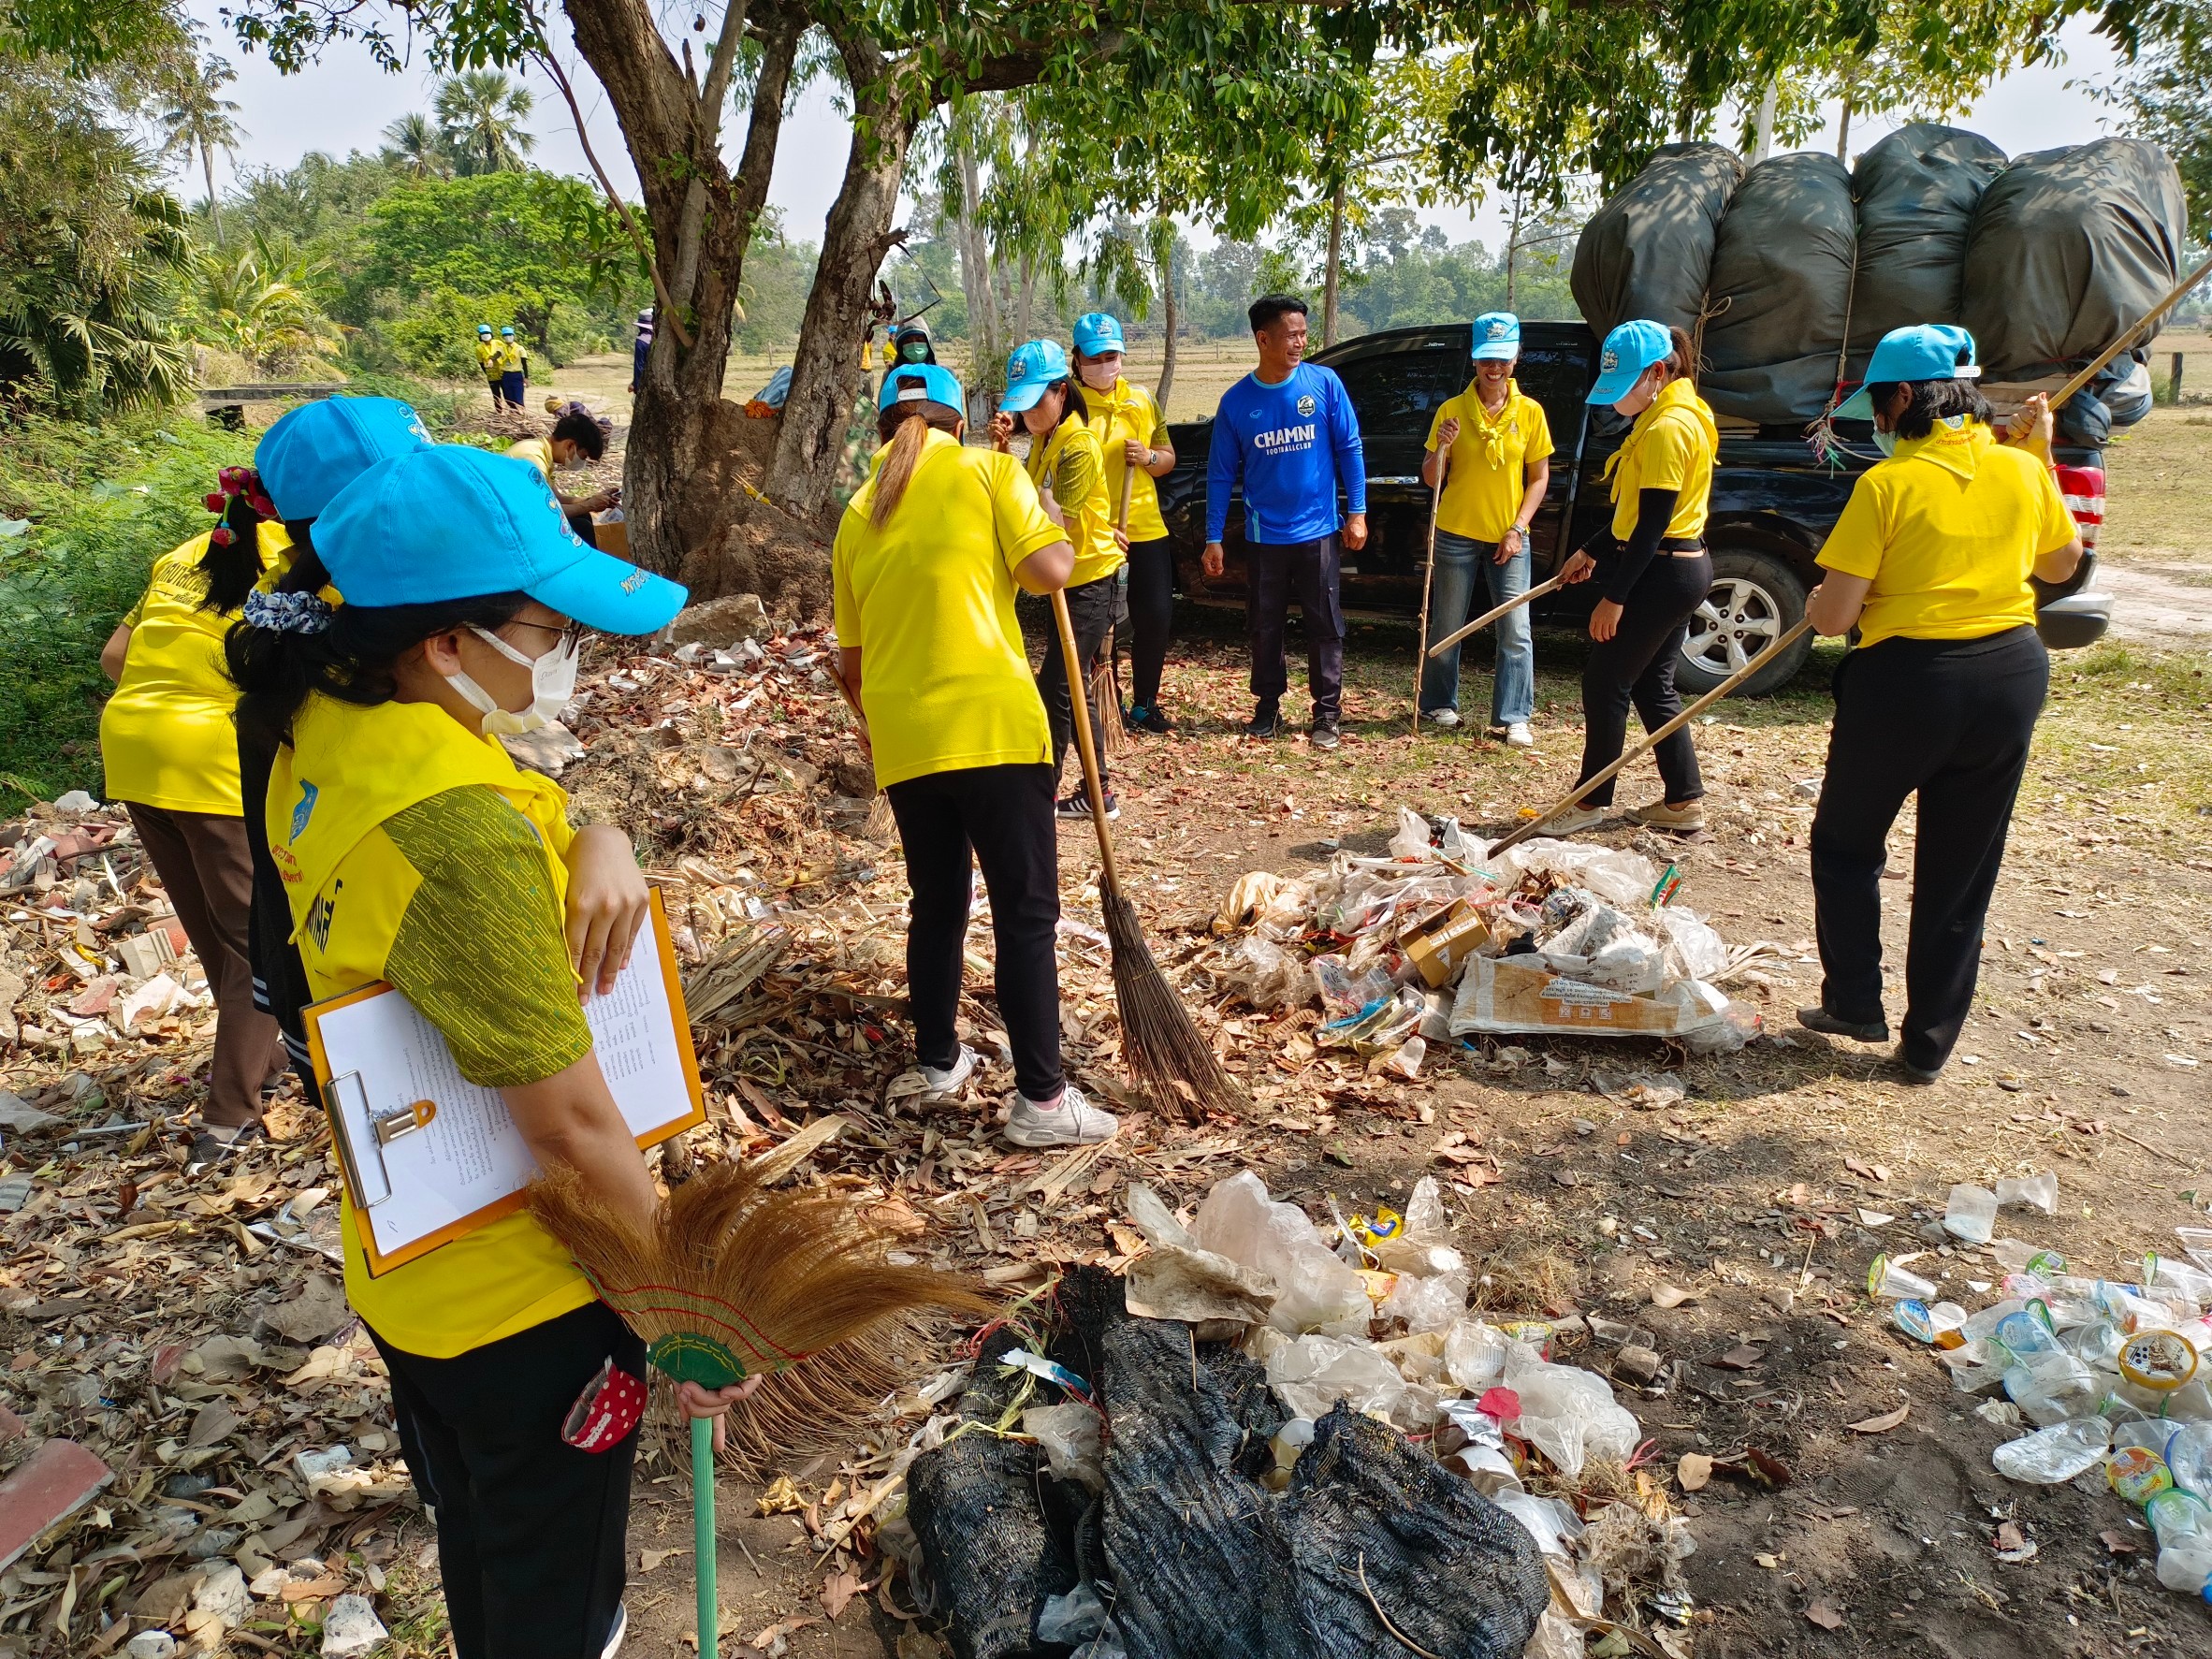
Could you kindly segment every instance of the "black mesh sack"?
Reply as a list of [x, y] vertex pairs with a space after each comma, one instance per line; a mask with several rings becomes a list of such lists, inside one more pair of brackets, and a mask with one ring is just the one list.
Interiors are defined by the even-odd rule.
[[1750, 169], [1722, 221], [1708, 276], [1709, 308], [1721, 308], [1705, 325], [1698, 391], [1716, 413], [1762, 423], [1810, 421], [1824, 413], [1834, 391], [1852, 287], [1855, 222], [1849, 173], [1832, 155], [1800, 152], [1773, 157]]
[[2004, 152], [1976, 134], [1937, 124], [1913, 123], [1894, 131], [1860, 156], [1851, 175], [1857, 209], [1857, 277], [1852, 303], [1850, 379], [1858, 379], [1876, 342], [1893, 328], [1926, 323], [1956, 324], [1961, 320], [1961, 281], [1974, 212], [1987, 185], [2005, 167]]
[[1570, 288], [1586, 322], [1602, 336], [1623, 320], [1648, 318], [1688, 330], [1694, 327], [1704, 296], [1716, 230], [1745, 171], [1737, 153], [1721, 145], [1700, 142], [1663, 146], [1631, 182], [1599, 208], [1580, 232], [1571, 270]]

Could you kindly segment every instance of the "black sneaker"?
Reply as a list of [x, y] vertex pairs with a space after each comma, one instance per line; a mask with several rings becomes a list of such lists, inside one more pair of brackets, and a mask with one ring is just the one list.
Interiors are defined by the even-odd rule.
[[1124, 718], [1125, 730], [1164, 735], [1175, 731], [1174, 723], [1157, 706], [1146, 707], [1132, 705]]
[[1830, 1012], [1822, 1005], [1799, 1010], [1797, 1015], [1797, 1023], [1805, 1028], [1866, 1043], [1888, 1041], [1889, 1029], [1885, 1019], [1863, 1022], [1850, 1021]]
[[1338, 721], [1333, 718], [1325, 718], [1316, 720], [1309, 730], [1309, 747], [1323, 751], [1333, 751], [1340, 747], [1341, 739]]
[[1279, 706], [1273, 702], [1262, 702], [1257, 706], [1254, 714], [1244, 730], [1244, 735], [1251, 738], [1269, 739], [1278, 735], [1281, 726]]
[[[1091, 821], [1093, 814], [1087, 791], [1080, 791], [1058, 801], [1055, 808], [1055, 818], [1062, 820]], [[1118, 821], [1119, 813], [1117, 797], [1112, 792], [1105, 792], [1104, 798], [1107, 821]]]
[[195, 1134], [188, 1160], [188, 1174], [223, 1162], [242, 1151], [268, 1144], [268, 1136], [262, 1124], [255, 1122], [241, 1126], [202, 1126]]

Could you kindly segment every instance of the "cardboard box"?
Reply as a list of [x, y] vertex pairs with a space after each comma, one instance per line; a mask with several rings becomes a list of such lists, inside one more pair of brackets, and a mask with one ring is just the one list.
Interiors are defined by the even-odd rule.
[[1463, 900], [1455, 900], [1438, 914], [1419, 924], [1400, 937], [1399, 944], [1429, 987], [1441, 987], [1450, 982], [1491, 937], [1484, 920]]
[[610, 521], [602, 519], [594, 521], [594, 534], [599, 550], [626, 560], [630, 559], [626, 520], [618, 519]]
[[1452, 1035], [1558, 1033], [1593, 1036], [1625, 1035], [1680, 1036], [1720, 1020], [1727, 1000], [1721, 993], [1689, 980], [1673, 981], [1652, 995], [1640, 996], [1569, 979], [1542, 965], [1538, 957], [1477, 957], [1461, 982], [1449, 1025]]

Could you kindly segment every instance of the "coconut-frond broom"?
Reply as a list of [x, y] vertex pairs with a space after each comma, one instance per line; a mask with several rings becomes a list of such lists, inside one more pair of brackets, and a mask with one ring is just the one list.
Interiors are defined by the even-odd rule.
[[[888, 1236], [868, 1225], [846, 1199], [818, 1188], [769, 1189], [758, 1169], [726, 1161], [675, 1187], [647, 1225], [604, 1203], [568, 1169], [548, 1170], [530, 1188], [531, 1212], [570, 1251], [598, 1294], [648, 1345], [648, 1361], [672, 1379], [714, 1390], [759, 1375], [788, 1371], [815, 1356], [925, 1307], [987, 1317], [997, 1304], [951, 1275], [887, 1261]], [[714, 1659], [719, 1625], [711, 1420], [698, 1418], [690, 1424], [693, 1479], [698, 1650], [701, 1659]]]

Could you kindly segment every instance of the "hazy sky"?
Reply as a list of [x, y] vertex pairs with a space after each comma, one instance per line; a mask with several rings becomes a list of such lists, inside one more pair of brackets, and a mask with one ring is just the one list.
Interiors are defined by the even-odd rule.
[[[239, 73], [230, 95], [241, 106], [240, 124], [249, 134], [235, 158], [236, 166], [289, 166], [310, 149], [342, 156], [350, 150], [376, 151], [384, 125], [411, 109], [428, 110], [433, 77], [424, 68], [384, 74], [357, 49], [334, 49], [323, 62], [295, 76], [279, 76], [263, 60], [240, 54], [219, 22], [217, 0], [191, 0], [190, 9], [207, 24], [211, 37]], [[2117, 68], [2113, 53], [2078, 21], [2061, 33], [2067, 60], [2059, 66], [2022, 71], [2002, 80], [1961, 122], [2012, 153], [2086, 141], [2107, 131], [2113, 112], [2070, 81], [2108, 81]], [[787, 233], [795, 240], [817, 240], [841, 178], [850, 135], [825, 87], [807, 93], [784, 130], [768, 200], [784, 212]], [[529, 124], [540, 138], [532, 159], [550, 169], [585, 174], [589, 169], [566, 107], [551, 83], [534, 73], [527, 78], [539, 104]], [[576, 65], [569, 72], [583, 106], [593, 149], [625, 194], [634, 194], [634, 182], [616, 123], [589, 71]], [[1442, 208], [1423, 213], [1457, 240], [1477, 236], [1493, 244], [1504, 239], [1504, 216], [1495, 207]], [[1893, 119], [1855, 120], [1850, 146], [1855, 154], [1897, 124]], [[1833, 110], [1824, 135], [1807, 140], [1806, 148], [1834, 150]], [[201, 193], [196, 167], [181, 180], [188, 195]], [[732, 153], [742, 140], [742, 121], [724, 138]], [[228, 177], [218, 158], [218, 181]]]

